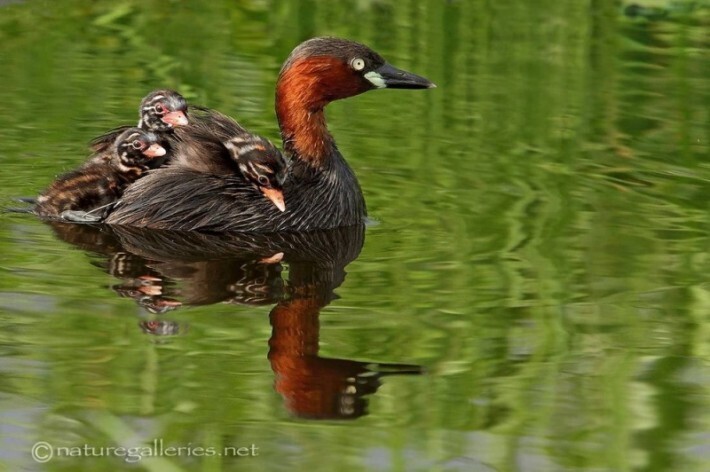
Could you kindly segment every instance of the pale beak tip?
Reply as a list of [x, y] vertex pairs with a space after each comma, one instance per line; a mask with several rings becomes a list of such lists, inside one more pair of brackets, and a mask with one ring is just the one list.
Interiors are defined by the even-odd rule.
[[147, 149], [143, 152], [144, 155], [151, 158], [160, 157], [165, 155], [167, 151], [166, 150], [166, 149], [158, 144], [153, 144]]
[[183, 111], [177, 110], [179, 111], [174, 111], [167, 114], [162, 118], [164, 122], [174, 127], [186, 126], [189, 122], [189, 121], [186, 115]]
[[285, 212], [286, 208], [283, 193], [279, 190], [274, 189], [270, 188], [266, 188], [262, 187], [263, 188], [259, 188], [266, 198], [278, 208], [281, 212]]

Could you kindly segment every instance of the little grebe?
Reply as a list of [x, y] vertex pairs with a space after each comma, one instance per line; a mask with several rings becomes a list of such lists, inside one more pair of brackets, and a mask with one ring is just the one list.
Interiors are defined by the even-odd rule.
[[158, 142], [158, 137], [153, 133], [137, 128], [129, 128], [117, 137], [113, 149], [97, 154], [77, 169], [59, 177], [38, 197], [34, 212], [43, 217], [59, 217], [72, 221], [96, 221], [98, 217], [82, 218], [82, 213], [95, 211], [100, 213], [106, 206], [116, 201], [128, 185], [136, 180], [151, 167], [151, 161], [164, 155], [166, 151]]
[[[423, 89], [435, 87], [429, 80], [391, 66], [378, 54], [362, 44], [338, 38], [315, 38], [306, 41], [295, 48], [282, 67], [276, 89], [276, 109], [285, 151], [291, 162], [288, 177], [284, 184], [284, 197], [289, 206], [281, 213], [264, 199], [253, 198], [253, 190], [247, 182], [234, 179], [228, 181], [179, 162], [157, 169], [130, 186], [105, 220], [109, 224], [181, 230], [263, 232], [286, 231], [304, 231], [359, 224], [367, 217], [365, 203], [356, 177], [338, 150], [325, 122], [324, 109], [328, 103], [379, 88]], [[176, 141], [176, 155], [181, 153], [180, 147], [193, 145], [188, 138]], [[209, 160], [213, 157], [209, 155], [202, 158]]]
[[[187, 101], [177, 92], [172, 90], [164, 89], [152, 91], [142, 99], [139, 109], [139, 119], [137, 127], [157, 134], [160, 139], [160, 143], [169, 153], [171, 145], [171, 135], [173, 130], [188, 124], [187, 109]], [[93, 151], [100, 153], [110, 148], [120, 134], [132, 126], [122, 126], [106, 133], [92, 140], [90, 144]], [[167, 156], [161, 162], [166, 160]]]

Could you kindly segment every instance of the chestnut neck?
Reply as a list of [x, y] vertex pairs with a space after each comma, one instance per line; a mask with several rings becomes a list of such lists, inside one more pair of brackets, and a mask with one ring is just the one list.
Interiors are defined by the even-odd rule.
[[307, 58], [298, 60], [281, 73], [276, 89], [276, 111], [285, 151], [292, 156], [307, 163], [316, 168], [322, 168], [337, 150], [333, 137], [329, 132], [325, 121], [324, 108], [332, 99], [333, 93], [327, 90], [319, 80], [319, 74], [326, 73], [332, 62], [326, 58]]

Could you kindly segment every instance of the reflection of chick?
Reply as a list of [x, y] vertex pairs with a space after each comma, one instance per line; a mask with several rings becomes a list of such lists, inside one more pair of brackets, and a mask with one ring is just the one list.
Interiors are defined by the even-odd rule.
[[179, 299], [186, 305], [206, 305], [220, 302], [251, 305], [273, 304], [284, 297], [284, 283], [281, 277], [282, 266], [277, 263], [268, 264], [255, 261], [221, 259], [217, 260], [178, 263], [168, 262], [155, 262], [150, 265], [164, 277], [180, 283]]
[[227, 288], [231, 295], [227, 302], [231, 303], [247, 305], [260, 305], [271, 304], [283, 298], [285, 294], [285, 289], [284, 282], [281, 276], [282, 267], [278, 262], [281, 258], [275, 259], [273, 256], [257, 262], [253, 262], [242, 265], [244, 272], [244, 276], [230, 284]]
[[186, 328], [180, 326], [180, 324], [174, 321], [164, 320], [154, 320], [146, 321], [148, 320], [139, 322], [139, 326], [144, 333], [156, 336], [171, 336], [184, 333]]
[[140, 276], [133, 279], [129, 279], [123, 284], [111, 287], [121, 296], [134, 299], [136, 303], [151, 313], [160, 314], [170, 311], [182, 306], [182, 302], [163, 296], [163, 279], [150, 276]]

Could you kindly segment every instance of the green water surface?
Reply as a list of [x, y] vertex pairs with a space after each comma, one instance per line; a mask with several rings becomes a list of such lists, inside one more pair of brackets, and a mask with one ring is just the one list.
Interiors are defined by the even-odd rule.
[[[274, 84], [282, 61], [298, 42], [320, 34], [364, 41], [397, 66], [430, 78], [439, 88], [422, 91], [376, 91], [328, 106], [328, 123], [342, 153], [358, 175], [373, 222], [361, 233], [289, 240], [293, 250], [320, 244], [317, 261], [288, 255], [282, 263], [259, 262], [269, 251], [249, 259], [233, 249], [186, 255], [195, 243], [166, 234], [156, 243], [112, 233], [50, 226], [26, 214], [0, 214], [0, 470], [100, 471], [129, 470], [168, 471], [272, 470], [341, 471], [710, 471], [710, 27], [708, 1], [618, 1], [350, 0], [344, 1], [30, 0], [0, 2], [0, 205], [16, 206], [11, 197], [35, 195], [58, 175], [87, 158], [86, 141], [110, 128], [136, 121], [139, 98], [157, 87], [175, 87], [191, 101], [236, 116], [247, 128], [280, 142], [273, 107]], [[137, 459], [100, 455], [99, 447], [149, 447], [156, 441], [175, 447], [257, 447], [250, 455], [167, 455]], [[36, 463], [29, 453], [39, 440], [64, 449], [94, 447], [95, 451]], [[183, 304], [162, 314], [150, 313], [139, 294], [151, 290]], [[347, 255], [336, 257], [344, 237]]]

